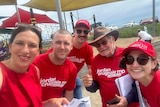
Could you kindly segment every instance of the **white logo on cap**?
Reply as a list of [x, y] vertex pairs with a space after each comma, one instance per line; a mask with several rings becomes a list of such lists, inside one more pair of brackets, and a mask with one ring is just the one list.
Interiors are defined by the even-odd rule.
[[130, 47], [136, 47], [140, 48], [144, 50], [147, 50], [148, 46], [141, 43], [137, 43], [139, 44], [134, 44]]

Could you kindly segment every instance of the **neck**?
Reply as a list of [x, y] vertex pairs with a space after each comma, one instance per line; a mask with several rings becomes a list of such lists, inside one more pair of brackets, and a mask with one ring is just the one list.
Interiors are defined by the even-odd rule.
[[80, 49], [83, 45], [85, 43], [81, 43], [75, 40], [77, 38], [73, 38], [73, 45], [75, 48]]
[[114, 47], [108, 56], [105, 57], [109, 58], [110, 57], [111, 58], [112, 56], [113, 58], [116, 52], [117, 47]]
[[13, 59], [9, 59], [5, 61], [3, 61], [3, 62], [5, 66], [6, 66], [13, 71], [17, 73], [23, 73], [27, 72], [28, 68], [28, 66], [26, 67], [21, 67], [16, 64], [15, 61], [11, 60]]
[[144, 86], [148, 86], [150, 84], [154, 77], [154, 74], [152, 74], [148, 75], [148, 76], [143, 78], [139, 80], [138, 81]]
[[58, 65], [62, 65], [65, 61], [67, 59], [61, 59], [57, 57], [53, 54], [53, 52], [49, 54], [49, 58], [53, 64]]

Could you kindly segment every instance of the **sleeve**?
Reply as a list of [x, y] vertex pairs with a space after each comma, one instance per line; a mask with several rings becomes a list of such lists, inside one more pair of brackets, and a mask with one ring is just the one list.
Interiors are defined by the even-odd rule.
[[[42, 73], [45, 68], [44, 62], [45, 63], [47, 64], [47, 62], [45, 61], [44, 60], [41, 56], [42, 55], [38, 55], [34, 60], [32, 64], [36, 66], [39, 70], [40, 74]], [[44, 66], [43, 67], [43, 65], [44, 65]]]
[[87, 91], [94, 93], [95, 92], [99, 89], [99, 85], [98, 82], [97, 83], [94, 79], [92, 82], [92, 85], [89, 87], [85, 87]]
[[131, 91], [126, 95], [128, 96], [125, 96], [127, 100], [128, 104], [128, 105], [133, 102], [138, 102], [138, 96], [135, 82], [133, 82]]

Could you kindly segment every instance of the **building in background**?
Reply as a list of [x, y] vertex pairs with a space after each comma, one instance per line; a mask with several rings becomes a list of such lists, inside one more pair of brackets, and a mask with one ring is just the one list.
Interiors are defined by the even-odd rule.
[[[140, 21], [140, 25], [152, 24], [153, 22], [153, 18], [145, 18], [147, 19], [143, 19]], [[155, 23], [158, 23], [159, 21], [158, 17], [156, 15], [155, 19]]]

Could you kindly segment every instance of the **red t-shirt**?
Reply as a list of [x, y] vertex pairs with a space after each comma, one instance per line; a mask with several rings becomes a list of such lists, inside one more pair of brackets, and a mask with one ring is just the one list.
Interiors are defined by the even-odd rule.
[[34, 65], [30, 65], [28, 72], [24, 73], [17, 73], [13, 71], [7, 67], [2, 63], [0, 63], [0, 65], [3, 77], [3, 81], [2, 86], [0, 90], [0, 107], [35, 107], [42, 107], [41, 91], [41, 87], [39, 83], [39, 79], [38, 77], [36, 67], [35, 69]]
[[42, 100], [44, 101], [50, 98], [59, 98], [63, 96], [64, 89], [65, 90], [72, 91], [75, 87], [77, 74], [77, 70], [75, 66], [72, 62], [67, 59], [66, 60], [63, 65], [57, 65], [53, 64], [49, 58], [49, 54], [47, 52], [46, 54], [42, 54], [37, 57], [34, 62], [35, 65], [39, 68], [40, 72], [40, 83], [42, 87]]
[[83, 46], [79, 49], [78, 49], [74, 47], [73, 48], [68, 56], [68, 59], [73, 62], [76, 66], [77, 68], [78, 73], [84, 65], [85, 62], [87, 65], [91, 65], [93, 58], [93, 50], [91, 46], [87, 44], [89, 43], [85, 42]]
[[158, 71], [156, 71], [154, 75], [154, 77], [150, 84], [147, 86], [146, 87], [144, 86], [140, 83], [140, 87], [142, 95], [147, 103], [149, 103], [147, 104], [151, 106], [149, 107], [160, 107], [160, 70]]

